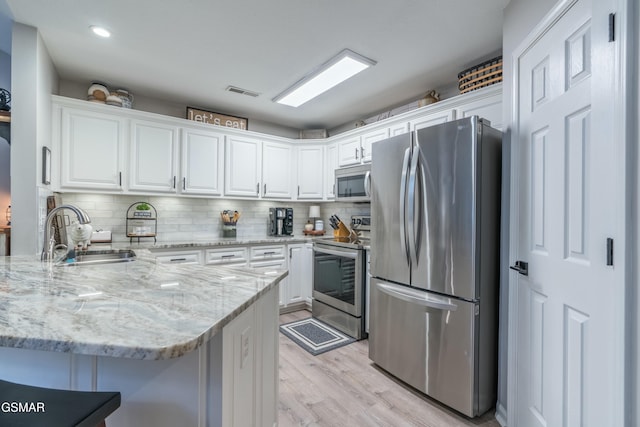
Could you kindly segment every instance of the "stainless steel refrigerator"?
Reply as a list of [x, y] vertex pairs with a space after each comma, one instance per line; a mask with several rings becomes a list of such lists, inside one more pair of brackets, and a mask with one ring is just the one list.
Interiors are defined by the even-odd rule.
[[497, 377], [497, 335], [500, 201], [501, 133], [477, 117], [473, 116], [373, 143], [371, 175], [371, 283], [369, 357], [386, 371], [435, 399], [470, 417], [482, 414], [495, 405]]

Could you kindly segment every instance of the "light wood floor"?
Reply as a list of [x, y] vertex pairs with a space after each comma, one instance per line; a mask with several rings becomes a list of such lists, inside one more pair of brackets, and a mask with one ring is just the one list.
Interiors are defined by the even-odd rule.
[[[464, 426], [499, 427], [492, 410], [480, 418], [471, 420], [451, 410], [414, 390], [410, 389], [375, 366], [368, 356], [368, 340], [363, 340], [314, 357], [284, 335], [279, 333], [280, 347], [279, 426], [318, 426], [355, 427], [382, 426], [459, 427]], [[280, 323], [286, 323], [310, 316], [309, 311], [303, 311], [280, 315]]]

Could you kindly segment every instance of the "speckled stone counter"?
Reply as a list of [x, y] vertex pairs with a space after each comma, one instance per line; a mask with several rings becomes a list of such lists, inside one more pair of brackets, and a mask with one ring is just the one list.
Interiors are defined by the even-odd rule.
[[243, 267], [182, 266], [157, 264], [148, 249], [135, 249], [138, 259], [132, 262], [86, 266], [52, 266], [30, 257], [0, 257], [0, 346], [98, 356], [151, 360], [176, 358], [192, 351], [207, 341], [287, 275], [286, 271], [259, 272]]

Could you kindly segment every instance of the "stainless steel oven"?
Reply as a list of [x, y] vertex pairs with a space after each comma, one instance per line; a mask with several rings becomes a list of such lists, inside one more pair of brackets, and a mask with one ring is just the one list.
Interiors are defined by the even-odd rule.
[[348, 335], [358, 339], [364, 338], [364, 302], [365, 298], [364, 287], [366, 276], [366, 255], [363, 242], [337, 238], [327, 238], [314, 240], [313, 290], [312, 315]]

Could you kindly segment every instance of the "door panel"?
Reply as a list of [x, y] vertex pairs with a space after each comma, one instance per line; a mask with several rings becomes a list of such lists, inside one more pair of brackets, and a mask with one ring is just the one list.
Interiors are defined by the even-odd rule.
[[372, 149], [371, 184], [371, 212], [373, 228], [371, 232], [373, 245], [377, 249], [371, 253], [371, 275], [392, 281], [409, 284], [410, 280], [410, 266], [407, 249], [401, 231], [401, 211], [400, 206], [404, 201], [404, 197], [401, 193], [401, 184], [403, 172], [403, 163], [406, 151], [411, 149], [411, 134], [403, 134], [386, 140], [373, 143]]
[[416, 241], [418, 255], [412, 264], [411, 281], [412, 286], [469, 299], [477, 299], [475, 275], [476, 231], [476, 172], [479, 166], [476, 161], [477, 143], [477, 119], [469, 119], [421, 129], [417, 133], [417, 152], [421, 160], [416, 164], [423, 167], [416, 171], [418, 184], [416, 191], [416, 228], [409, 231], [418, 234]]
[[477, 306], [472, 303], [386, 282], [371, 278], [371, 311], [376, 314], [371, 318], [371, 332], [369, 336], [369, 357], [380, 366], [395, 376], [432, 397], [469, 416], [478, 415], [478, 386], [474, 364], [477, 346], [475, 335], [477, 325], [475, 313]]
[[[619, 192], [624, 186], [616, 180], [616, 149], [613, 110], [614, 96], [595, 96], [613, 82], [614, 44], [608, 42], [606, 20], [591, 17], [607, 17], [609, 1], [577, 0], [539, 37], [533, 39], [532, 44], [517, 58], [518, 92], [518, 117], [514, 165], [519, 178], [517, 218], [517, 253], [514, 258], [529, 262], [529, 276], [512, 273], [516, 302], [515, 312], [517, 350], [515, 426], [621, 425], [624, 380], [618, 374], [624, 361], [622, 297], [622, 266], [606, 266], [606, 237], [617, 237], [616, 212], [623, 216], [624, 206]], [[592, 52], [597, 52], [600, 57], [594, 62]]]

